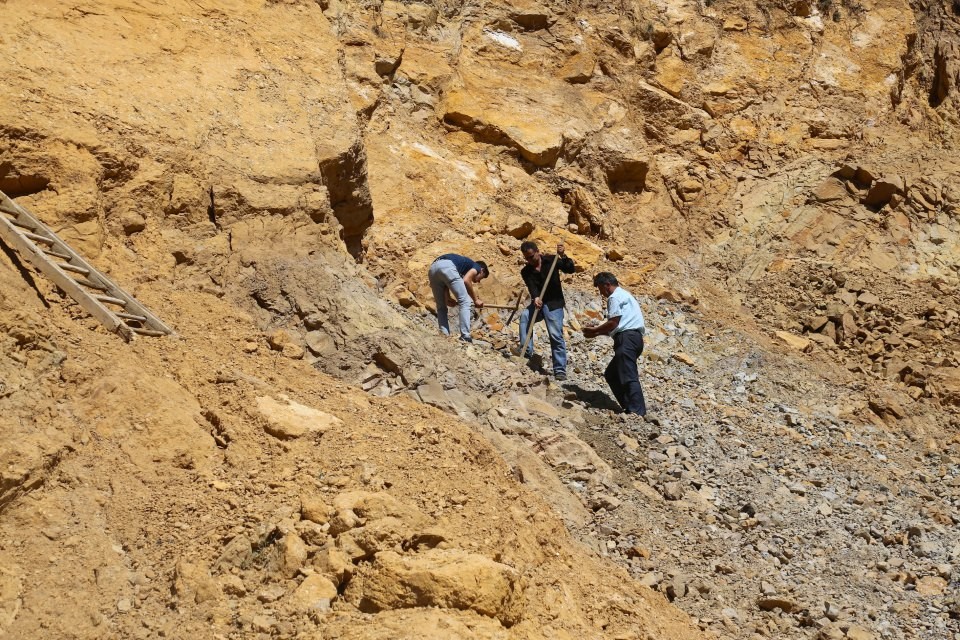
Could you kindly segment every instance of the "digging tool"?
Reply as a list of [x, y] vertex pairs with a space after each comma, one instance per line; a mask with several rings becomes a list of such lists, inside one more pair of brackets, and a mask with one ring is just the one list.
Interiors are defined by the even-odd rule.
[[513, 310], [507, 320], [504, 326], [509, 326], [511, 322], [516, 314], [520, 306], [525, 290], [521, 289], [518, 294], [515, 306]]
[[513, 305], [501, 305], [489, 304], [485, 303], [483, 309], [488, 309], [509, 310], [514, 311], [518, 308]]
[[[527, 333], [521, 348], [520, 354], [522, 358], [526, 352], [526, 348], [531, 339], [537, 318], [540, 309], [535, 306]], [[554, 255], [554, 258], [549, 269], [538, 297], [542, 300], [558, 262], [558, 257]]]
[[[510, 306], [504, 305], [498, 305], [485, 303], [482, 308], [483, 310], [487, 309], [510, 310], [516, 309], [511, 304]], [[478, 310], [482, 310], [474, 305], [473, 309]], [[449, 305], [448, 303], [448, 307], [455, 307], [458, 305]]]

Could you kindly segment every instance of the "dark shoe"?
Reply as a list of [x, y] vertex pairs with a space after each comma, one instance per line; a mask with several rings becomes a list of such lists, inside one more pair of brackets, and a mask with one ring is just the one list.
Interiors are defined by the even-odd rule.
[[558, 372], [560, 373], [555, 373], [554, 376], [555, 380], [559, 381], [563, 381], [567, 380], [567, 376], [565, 372]]
[[460, 339], [461, 341], [465, 342], [472, 343], [473, 341], [472, 337], [465, 337], [461, 336]]

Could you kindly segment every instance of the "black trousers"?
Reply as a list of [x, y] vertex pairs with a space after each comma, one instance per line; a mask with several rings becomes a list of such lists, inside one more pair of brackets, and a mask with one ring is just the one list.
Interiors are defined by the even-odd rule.
[[642, 353], [644, 344], [642, 330], [625, 330], [614, 335], [614, 356], [605, 371], [604, 375], [613, 393], [624, 412], [645, 415], [646, 409], [642, 388], [639, 379], [637, 360]]

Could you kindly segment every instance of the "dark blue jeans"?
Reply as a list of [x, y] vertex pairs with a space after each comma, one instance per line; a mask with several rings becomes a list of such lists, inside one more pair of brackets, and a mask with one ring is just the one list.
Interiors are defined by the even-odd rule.
[[[563, 334], [564, 308], [551, 309], [545, 302], [537, 315], [537, 321], [545, 321], [550, 341], [554, 374], [566, 374], [567, 356], [566, 346]], [[536, 307], [532, 304], [521, 313], [519, 321], [521, 348], [529, 327], [531, 315]], [[533, 354], [533, 336], [532, 336], [525, 356], [530, 358]]]
[[646, 407], [642, 389], [639, 379], [637, 361], [643, 350], [643, 333], [639, 330], [628, 330], [614, 334], [614, 356], [605, 371], [604, 375], [615, 397], [625, 413], [633, 413], [641, 416], [646, 414]]

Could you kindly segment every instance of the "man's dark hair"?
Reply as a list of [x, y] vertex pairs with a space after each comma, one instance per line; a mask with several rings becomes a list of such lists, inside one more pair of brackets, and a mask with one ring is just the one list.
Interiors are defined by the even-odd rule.
[[489, 277], [490, 273], [488, 266], [484, 261], [477, 261], [476, 264], [481, 268], [484, 277]]
[[539, 251], [538, 247], [536, 243], [532, 241], [524, 241], [520, 247], [521, 252], [525, 254], [528, 250]]
[[608, 272], [600, 272], [594, 277], [593, 284], [596, 287], [600, 285], [610, 285], [619, 286], [618, 280], [612, 273]]

